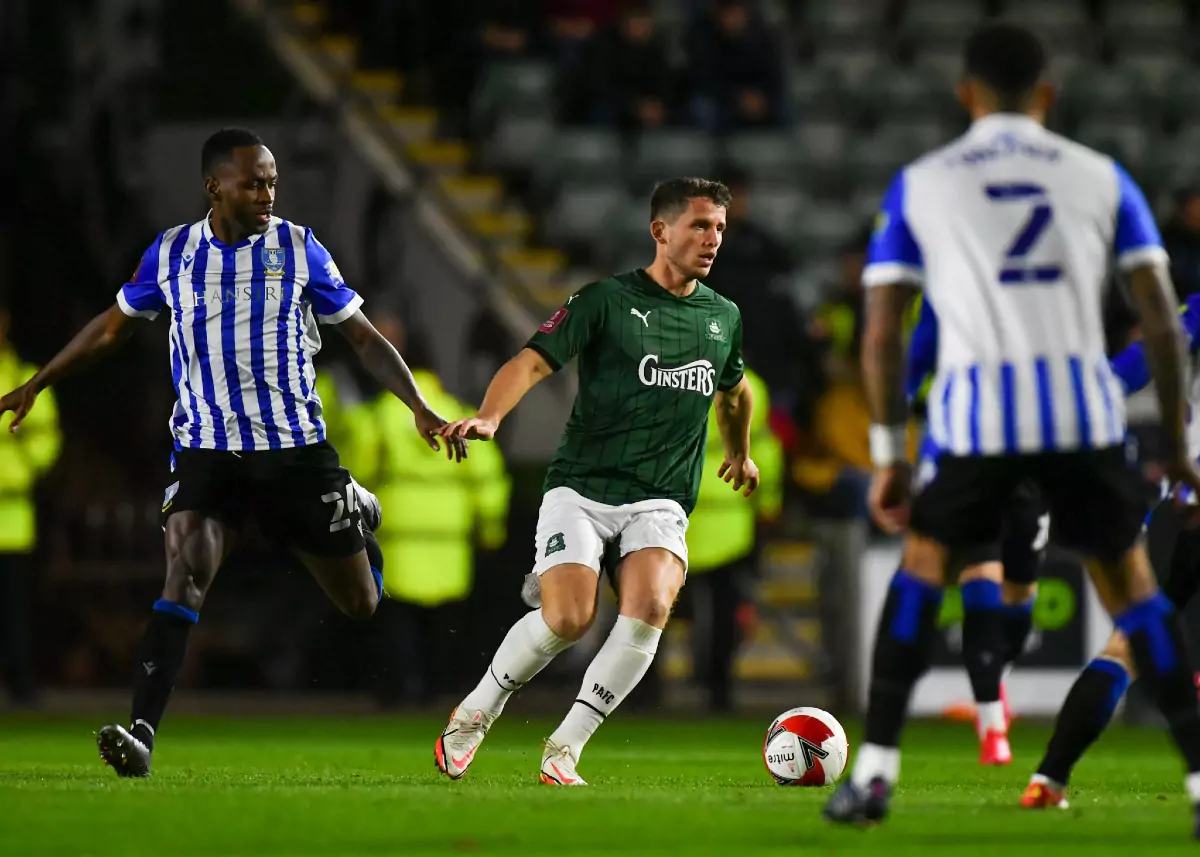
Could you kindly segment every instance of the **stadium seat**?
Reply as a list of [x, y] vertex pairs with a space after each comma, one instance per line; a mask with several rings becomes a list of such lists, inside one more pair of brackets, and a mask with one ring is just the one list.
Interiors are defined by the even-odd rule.
[[1161, 48], [1169, 45], [1175, 49], [1189, 31], [1184, 5], [1180, 0], [1134, 0], [1134, 2], [1119, 2], [1107, 4], [1105, 15], [1105, 30], [1122, 48], [1140, 46], [1146, 49]]
[[871, 117], [877, 120], [886, 122], [904, 119], [935, 117], [942, 109], [952, 90], [934, 71], [922, 66], [906, 67], [887, 64], [876, 68], [864, 83], [862, 96]]
[[554, 125], [546, 116], [532, 117], [503, 117], [484, 145], [484, 161], [490, 167], [502, 170], [527, 169], [541, 155], [548, 141], [554, 134]]
[[795, 68], [789, 78], [789, 93], [792, 115], [797, 121], [804, 122], [846, 113], [843, 103], [847, 97], [839, 69], [814, 63]]
[[1065, 83], [1061, 106], [1068, 131], [1072, 130], [1080, 122], [1093, 115], [1133, 117], [1144, 118], [1152, 106], [1144, 79], [1135, 70], [1116, 64], [1109, 66], [1098, 63], [1086, 63], [1077, 67]]
[[797, 154], [792, 140], [786, 132], [758, 131], [735, 135], [727, 141], [725, 149], [726, 158], [733, 166], [746, 173], [755, 181], [786, 180], [794, 176], [797, 160]]
[[713, 138], [704, 133], [680, 130], [644, 132], [635, 144], [632, 168], [633, 176], [639, 186], [675, 176], [690, 175], [706, 175], [711, 173], [716, 160], [716, 146]]
[[1140, 172], [1145, 158], [1147, 146], [1147, 131], [1140, 122], [1112, 120], [1097, 117], [1084, 121], [1076, 131], [1075, 138], [1081, 143], [1109, 155], [1117, 160], [1130, 171], [1135, 173]]
[[595, 245], [598, 252], [603, 258], [611, 262], [616, 262], [624, 258], [634, 251], [644, 253], [652, 247], [649, 231], [649, 208], [646, 200], [626, 196], [621, 202], [609, 211]]
[[848, 44], [861, 43], [864, 37], [872, 32], [881, 30], [886, 19], [887, 0], [809, 0], [805, 5], [803, 24], [817, 38], [818, 43], [831, 44], [839, 43]]
[[554, 70], [550, 64], [534, 60], [516, 60], [504, 62], [494, 62], [486, 67], [471, 99], [471, 120], [475, 128], [484, 127], [494, 117], [504, 114], [541, 114], [549, 112], [553, 105], [552, 95]]
[[862, 221], [856, 213], [847, 209], [844, 204], [832, 203], [822, 205], [814, 204], [806, 208], [802, 216], [795, 221], [792, 233], [797, 251], [804, 257], [829, 255], [835, 252], [839, 246], [854, 236], [862, 228]]
[[1167, 120], [1179, 123], [1185, 122], [1190, 117], [1200, 114], [1200, 69], [1191, 63], [1178, 67], [1165, 83], [1162, 90], [1164, 94], [1162, 105], [1164, 116]]
[[563, 128], [548, 138], [533, 167], [534, 184], [542, 191], [548, 191], [560, 183], [580, 182], [599, 183], [606, 180], [616, 181], [622, 169], [623, 148], [619, 136], [614, 132], [599, 129], [579, 128]]
[[785, 185], [761, 185], [750, 188], [748, 202], [750, 219], [779, 238], [786, 240], [791, 238], [794, 233], [794, 224], [812, 204], [811, 200], [796, 187]]
[[626, 200], [625, 192], [612, 184], [598, 184], [580, 185], [568, 184], [560, 189], [556, 200], [547, 213], [545, 221], [546, 236], [552, 240], [593, 243], [601, 236], [603, 228], [614, 210]]
[[1059, 45], [1085, 38], [1091, 23], [1083, 3], [1078, 0], [1068, 0], [1064, 3], [1051, 0], [1009, 0], [1004, 5], [1004, 18], [1035, 28], [1052, 45]]
[[984, 5], [976, 0], [910, 0], [906, 5], [902, 25], [903, 32], [921, 48], [959, 50], [965, 37], [985, 16]]

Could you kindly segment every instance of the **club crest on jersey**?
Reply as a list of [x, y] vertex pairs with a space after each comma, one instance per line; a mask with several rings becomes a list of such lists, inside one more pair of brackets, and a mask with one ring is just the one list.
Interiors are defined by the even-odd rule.
[[264, 246], [261, 251], [262, 261], [265, 271], [269, 275], [278, 276], [282, 275], [284, 268], [286, 259], [285, 250], [279, 247], [273, 248]]
[[325, 264], [324, 269], [330, 282], [335, 285], [340, 285], [344, 284], [344, 280], [335, 262], [331, 259]]
[[710, 340], [717, 341], [724, 341], [725, 335], [723, 330], [718, 320], [711, 318], [706, 320], [705, 325], [705, 337]]
[[545, 552], [545, 556], [549, 556], [557, 552], [565, 551], [566, 547], [564, 533], [559, 532], [553, 535], [548, 539]]

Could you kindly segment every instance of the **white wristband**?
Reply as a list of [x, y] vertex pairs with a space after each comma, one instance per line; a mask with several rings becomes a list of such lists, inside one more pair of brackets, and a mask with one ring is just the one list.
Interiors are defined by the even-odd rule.
[[907, 460], [907, 425], [892, 426], [878, 425], [872, 424], [869, 431], [870, 453], [873, 464], [877, 467], [887, 467], [899, 462]]

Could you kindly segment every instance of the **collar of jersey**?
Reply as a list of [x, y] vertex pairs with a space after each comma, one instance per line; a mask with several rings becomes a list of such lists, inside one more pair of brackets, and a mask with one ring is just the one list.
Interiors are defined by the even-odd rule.
[[1032, 130], [1043, 131], [1045, 127], [1034, 119], [1026, 115], [1017, 113], [992, 113], [973, 122], [970, 130], [971, 134], [1001, 131]]
[[634, 271], [636, 281], [645, 291], [663, 299], [677, 301], [690, 301], [698, 296], [702, 284], [698, 281], [695, 289], [688, 296], [677, 296], [668, 291], [650, 277], [644, 268], [639, 268]]
[[227, 247], [234, 249], [252, 245], [258, 239], [263, 236], [260, 234], [252, 234], [243, 239], [235, 245], [227, 245], [218, 238], [212, 230], [210, 218], [213, 210], [210, 208], [203, 221], [202, 230], [202, 235], [205, 241], [218, 247]]

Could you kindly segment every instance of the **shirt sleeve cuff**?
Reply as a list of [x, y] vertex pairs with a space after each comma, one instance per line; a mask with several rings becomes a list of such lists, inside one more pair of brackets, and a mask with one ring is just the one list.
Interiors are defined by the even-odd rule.
[[322, 324], [338, 324], [346, 320], [358, 310], [363, 303], [362, 297], [356, 293], [344, 307], [334, 313], [327, 315], [317, 315], [317, 321]]
[[867, 288], [897, 284], [908, 284], [919, 287], [923, 284], [924, 276], [922, 269], [916, 266], [898, 262], [883, 262], [871, 264], [865, 267], [862, 276], [862, 285]]
[[123, 313], [130, 317], [144, 318], [152, 320], [156, 318], [159, 313], [155, 310], [150, 309], [144, 310], [137, 309], [130, 304], [122, 289], [117, 295], [117, 303]]
[[526, 348], [534, 351], [540, 355], [548, 364], [553, 372], [559, 371], [562, 367], [562, 363], [543, 346], [535, 341], [531, 341], [526, 344]]
[[1163, 247], [1156, 245], [1147, 245], [1140, 247], [1132, 248], [1121, 253], [1117, 258], [1117, 266], [1121, 271], [1126, 272], [1136, 268], [1154, 264], [1165, 264], [1169, 262], [1169, 256]]

